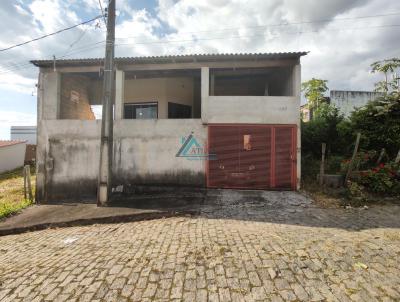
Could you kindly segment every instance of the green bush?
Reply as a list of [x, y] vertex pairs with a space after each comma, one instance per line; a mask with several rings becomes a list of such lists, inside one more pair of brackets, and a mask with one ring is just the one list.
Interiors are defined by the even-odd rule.
[[342, 125], [341, 134], [346, 136], [350, 132], [355, 133], [360, 132], [362, 136], [359, 146], [365, 150], [379, 150], [385, 148], [389, 156], [393, 158], [396, 155], [400, 148], [400, 93], [394, 92], [388, 95], [384, 95], [361, 109], [354, 111], [350, 117], [350, 120]]
[[302, 150], [304, 154], [309, 154], [315, 158], [321, 158], [321, 143], [327, 143], [327, 154], [342, 154], [342, 148], [343, 146], [341, 137], [337, 127], [344, 119], [343, 115], [340, 114], [337, 108], [325, 103], [320, 105], [319, 109], [316, 110], [314, 114], [314, 118], [308, 122], [303, 122], [301, 126], [302, 132]]
[[361, 172], [359, 183], [363, 185], [370, 191], [375, 193], [394, 194], [392, 195], [400, 194], [400, 165], [392, 163], [385, 164], [383, 163], [378, 166], [373, 168], [366, 171]]

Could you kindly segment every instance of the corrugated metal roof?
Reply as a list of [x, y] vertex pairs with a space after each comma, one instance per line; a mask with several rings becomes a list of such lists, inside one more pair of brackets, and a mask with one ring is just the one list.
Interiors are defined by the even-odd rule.
[[[119, 57], [115, 58], [115, 63], [125, 63], [134, 64], [145, 63], [149, 64], [156, 63], [177, 63], [194, 62], [217, 61], [246, 60], [280, 59], [289, 58], [298, 58], [307, 54], [309, 52], [279, 52], [275, 53], [232, 53], [210, 54], [173, 55], [163, 56], [154, 56], [132, 57]], [[103, 63], [103, 58], [82, 58], [78, 59], [66, 59], [56, 60], [56, 64], [65, 66], [100, 65]], [[32, 60], [30, 62], [39, 67], [50, 67], [55, 62], [52, 60]]]
[[26, 143], [26, 141], [12, 140], [0, 140], [0, 147], [12, 146], [13, 145], [24, 143]]

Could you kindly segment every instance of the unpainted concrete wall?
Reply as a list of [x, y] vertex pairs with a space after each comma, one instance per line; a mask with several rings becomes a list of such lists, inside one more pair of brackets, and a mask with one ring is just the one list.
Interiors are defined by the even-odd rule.
[[13, 145], [0, 147], [0, 173], [18, 168], [18, 167], [22, 167], [24, 164], [25, 153], [26, 145], [25, 143], [18, 143], [20, 144], [15, 144]]
[[247, 123], [270, 124], [298, 124], [300, 117], [299, 108], [296, 97], [278, 97], [256, 96], [210, 96], [208, 100], [208, 110], [207, 115], [208, 119], [208, 123]]
[[[207, 135], [206, 127], [201, 124], [201, 119], [187, 119], [183, 120], [123, 120], [115, 121], [114, 139], [113, 182], [114, 186], [121, 184], [168, 184], [198, 186], [204, 186], [205, 180], [205, 162], [201, 160], [190, 160], [176, 156], [182, 142], [182, 138], [192, 133], [200, 144], [205, 144]], [[67, 198], [76, 198], [95, 197], [99, 165], [99, 141], [101, 125], [101, 121], [53, 120], [40, 122], [40, 131], [43, 135], [41, 141], [45, 142], [45, 146], [41, 146], [44, 153], [42, 157], [46, 159], [44, 163], [43, 188], [38, 188], [39, 194], [42, 199], [48, 201]]]

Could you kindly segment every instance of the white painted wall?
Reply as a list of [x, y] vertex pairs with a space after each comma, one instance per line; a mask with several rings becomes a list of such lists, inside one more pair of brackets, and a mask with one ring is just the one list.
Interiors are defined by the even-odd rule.
[[330, 100], [331, 104], [336, 106], [342, 114], [346, 117], [350, 116], [351, 112], [353, 112], [356, 108], [360, 108], [366, 105], [373, 100], [382, 95], [383, 94], [375, 92], [357, 91], [344, 91], [330, 90]]
[[0, 147], [0, 173], [7, 171], [9, 171], [15, 169], [24, 165], [25, 152], [26, 148], [26, 144], [24, 143], [19, 143], [13, 145]]

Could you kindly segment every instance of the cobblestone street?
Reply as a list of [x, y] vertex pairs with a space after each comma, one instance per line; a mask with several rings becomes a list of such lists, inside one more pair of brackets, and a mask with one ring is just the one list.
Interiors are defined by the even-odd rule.
[[250, 193], [249, 202], [240, 201], [245, 193], [228, 191], [212, 193], [216, 202], [203, 204], [198, 215], [120, 224], [108, 224], [45, 230], [17, 235], [0, 237], [0, 301], [206, 301], [400, 301], [400, 207], [396, 205], [371, 206], [368, 210], [358, 209], [320, 209], [304, 196], [290, 192], [260, 192]]

